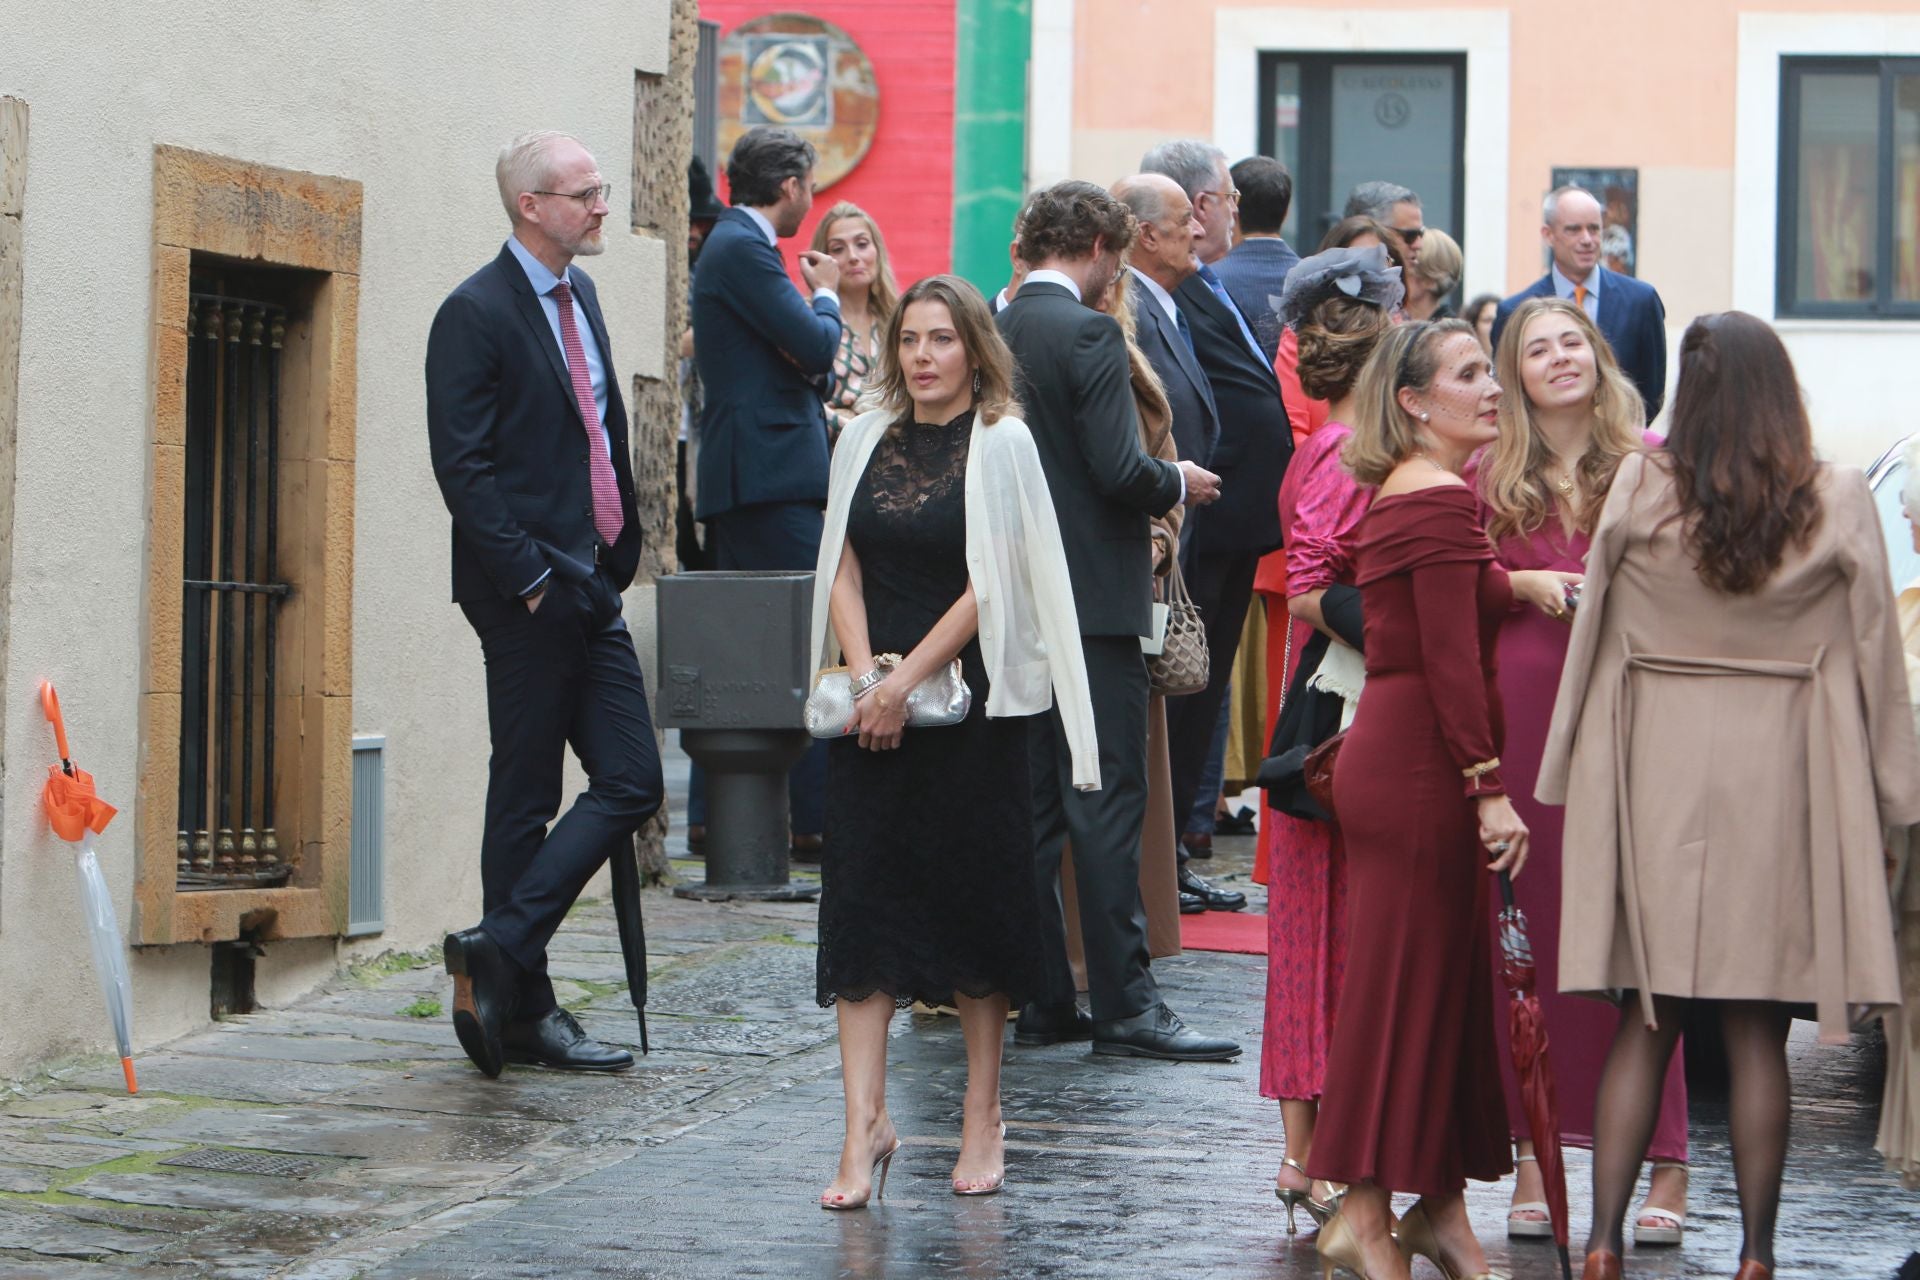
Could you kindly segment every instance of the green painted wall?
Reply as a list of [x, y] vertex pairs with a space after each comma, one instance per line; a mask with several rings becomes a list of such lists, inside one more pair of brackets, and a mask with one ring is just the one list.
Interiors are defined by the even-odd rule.
[[991, 297], [1007, 281], [1007, 249], [1013, 221], [1026, 194], [1026, 129], [1028, 68], [1031, 50], [1031, 0], [958, 0], [953, 241], [953, 269]]

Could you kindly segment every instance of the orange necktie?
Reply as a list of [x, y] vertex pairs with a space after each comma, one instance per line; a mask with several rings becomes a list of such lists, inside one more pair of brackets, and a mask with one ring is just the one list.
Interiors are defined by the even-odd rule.
[[1582, 284], [1576, 284], [1574, 291], [1574, 298], [1576, 305], [1580, 307], [1584, 310], [1584, 302], [1587, 295], [1586, 287]]

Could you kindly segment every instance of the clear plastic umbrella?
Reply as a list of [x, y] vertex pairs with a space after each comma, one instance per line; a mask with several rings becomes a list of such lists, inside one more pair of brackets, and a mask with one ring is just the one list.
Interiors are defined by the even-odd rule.
[[113, 1028], [129, 1094], [138, 1092], [131, 1051], [131, 993], [122, 938], [110, 895], [93, 846], [93, 836], [102, 832], [118, 811], [97, 796], [92, 776], [72, 765], [59, 699], [50, 681], [41, 683], [41, 706], [54, 731], [61, 764], [49, 767], [50, 776], [43, 791], [43, 803], [54, 834], [76, 846], [76, 872], [96, 973]]

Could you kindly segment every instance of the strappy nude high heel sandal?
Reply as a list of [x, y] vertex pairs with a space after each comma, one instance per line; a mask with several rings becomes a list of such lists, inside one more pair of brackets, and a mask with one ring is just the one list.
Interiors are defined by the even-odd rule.
[[823, 1210], [840, 1211], [859, 1209], [867, 1206], [869, 1199], [877, 1201], [883, 1199], [885, 1183], [892, 1159], [902, 1146], [901, 1140], [896, 1136], [892, 1146], [874, 1160], [869, 1194], [856, 1197], [833, 1197], [823, 1192], [818, 1203]]

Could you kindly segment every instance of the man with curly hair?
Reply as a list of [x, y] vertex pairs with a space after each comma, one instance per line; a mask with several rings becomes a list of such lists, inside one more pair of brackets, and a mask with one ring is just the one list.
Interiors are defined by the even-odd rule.
[[[1150, 630], [1152, 606], [1150, 520], [1183, 501], [1206, 503], [1218, 495], [1218, 478], [1194, 462], [1175, 464], [1151, 458], [1140, 447], [1125, 340], [1117, 321], [1092, 309], [1109, 291], [1137, 229], [1128, 207], [1091, 182], [1066, 181], [1034, 193], [1021, 214], [1017, 253], [1031, 270], [997, 320], [1020, 366], [1019, 392], [1063, 531], [1091, 689], [1103, 786], [1095, 792], [1073, 790], [1066, 741], [1055, 714], [1035, 718], [1036, 869], [1041, 902], [1046, 996], [1022, 1009], [1014, 1039], [1023, 1046], [1092, 1038], [1096, 1053], [1192, 1060], [1225, 1060], [1240, 1053], [1239, 1044], [1191, 1031], [1162, 1000], [1150, 969], [1145, 916], [1138, 890], [1140, 840], [1147, 795], [1145, 763], [1149, 685], [1139, 638]], [[1071, 835], [1087, 971], [1092, 1017], [1080, 1012], [1066, 954], [1059, 876], [1062, 850]]]

